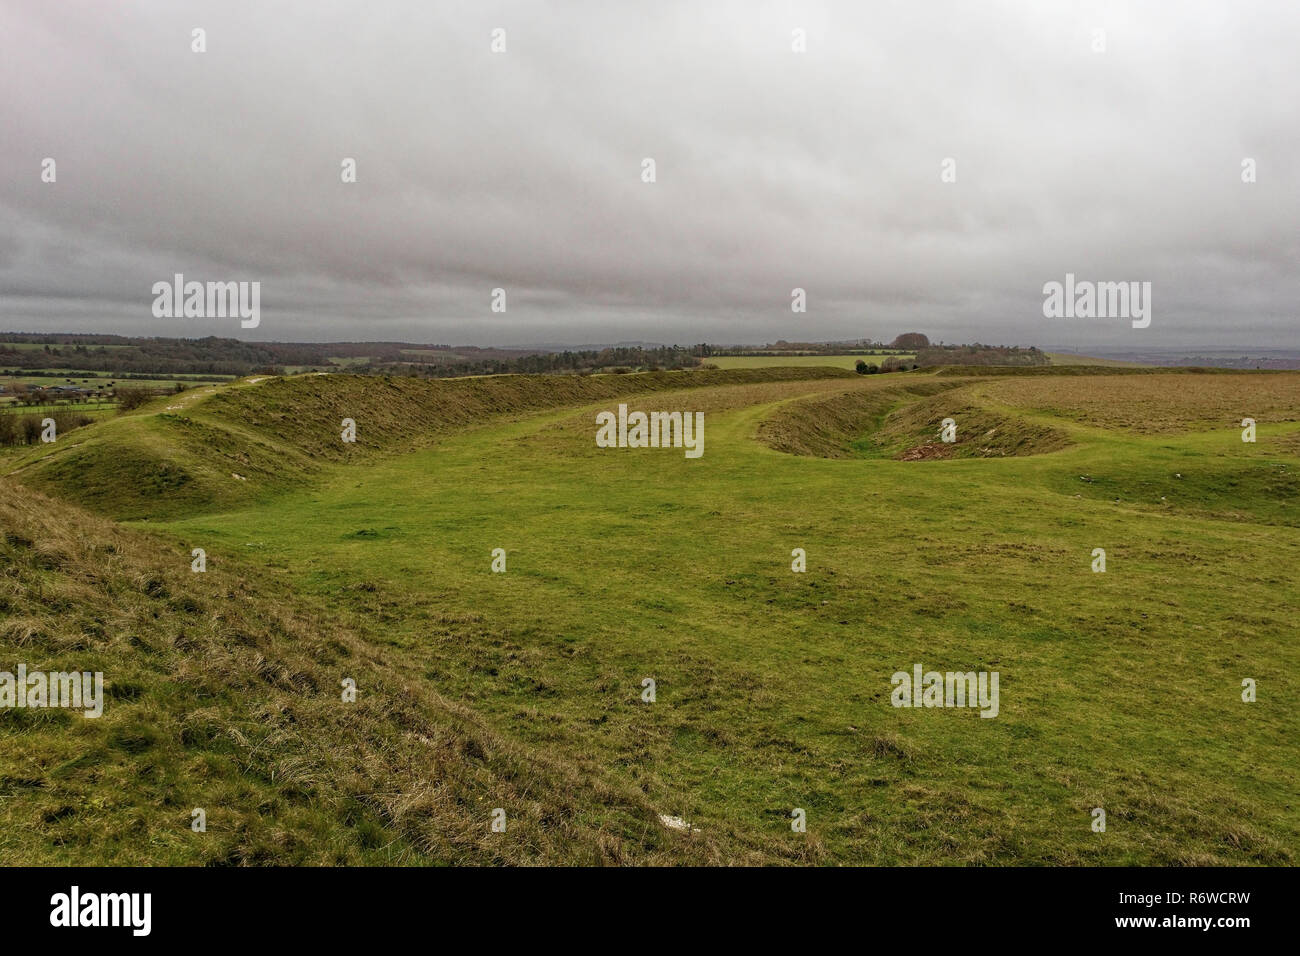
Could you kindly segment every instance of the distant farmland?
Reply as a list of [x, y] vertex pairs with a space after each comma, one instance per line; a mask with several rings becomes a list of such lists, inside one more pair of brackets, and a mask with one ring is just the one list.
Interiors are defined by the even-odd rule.
[[830, 367], [853, 370], [859, 360], [872, 364], [879, 364], [888, 358], [896, 358], [909, 361], [915, 358], [915, 354], [899, 352], [888, 352], [874, 355], [855, 354], [851, 355], [802, 355], [780, 356], [755, 355], [733, 356], [712, 356], [703, 360], [722, 369], [784, 367]]
[[1074, 365], [1087, 366], [1120, 367], [1132, 367], [1140, 365], [1141, 363], [1112, 359], [1101, 358], [1073, 353], [1062, 353], [1048, 352], [1047, 356], [1051, 365], [1066, 366]]

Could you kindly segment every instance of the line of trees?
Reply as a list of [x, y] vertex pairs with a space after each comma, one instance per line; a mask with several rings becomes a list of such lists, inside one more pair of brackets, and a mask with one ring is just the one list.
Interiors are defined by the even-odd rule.
[[919, 368], [919, 364], [914, 360], [897, 356], [889, 356], [881, 364], [869, 363], [861, 359], [857, 360], [855, 368], [858, 374], [880, 374]]
[[[52, 369], [34, 368], [16, 368], [0, 369], [0, 376], [62, 379], [66, 382], [71, 382], [66, 366], [60, 366]], [[106, 379], [121, 380], [156, 380], [162, 376], [155, 372], [127, 372], [111, 374], [82, 369], [77, 371], [76, 378], [82, 380], [91, 379], [98, 383]], [[230, 374], [219, 375], [215, 374], [210, 375], [181, 373], [172, 374], [185, 374], [186, 381], [199, 382], [223, 382], [229, 380]], [[83, 387], [92, 387], [86, 384], [83, 380]]]
[[74, 429], [91, 423], [94, 419], [83, 413], [67, 410], [56, 410], [48, 413], [28, 414], [0, 414], [0, 446], [34, 445], [39, 443], [47, 418], [54, 421], [57, 436]]
[[213, 337], [192, 340], [178, 339], [137, 339], [126, 347], [108, 347], [90, 344], [40, 344], [41, 348], [16, 349], [17, 337], [10, 336], [0, 342], [0, 363], [32, 370], [72, 368], [121, 375], [129, 373], [154, 373], [155, 377], [181, 373], [237, 375], [250, 374], [255, 368], [280, 364], [323, 364], [327, 359], [309, 345], [271, 348], [261, 344]]
[[917, 350], [915, 362], [922, 367], [942, 365], [1036, 366], [1048, 365], [1048, 356], [1035, 347], [1023, 348], [1016, 346], [990, 346], [976, 343], [968, 345], [933, 346]]
[[465, 362], [444, 362], [436, 364], [411, 364], [372, 366], [362, 371], [427, 378], [441, 378], [496, 374], [581, 374], [603, 371], [657, 370], [695, 368], [702, 363], [697, 351], [700, 347], [669, 346], [648, 348], [636, 346], [548, 353], [527, 354], [512, 358], [496, 358]]
[[337, 369], [332, 359], [362, 359], [371, 364], [471, 362], [499, 359], [507, 360], [545, 351], [537, 349], [505, 349], [388, 342], [346, 342], [324, 343], [248, 342], [214, 335], [196, 339], [75, 334], [0, 333], [0, 365], [24, 368], [27, 374], [70, 368], [125, 377], [130, 374], [164, 377], [178, 374], [217, 375], [282, 374], [285, 367]]

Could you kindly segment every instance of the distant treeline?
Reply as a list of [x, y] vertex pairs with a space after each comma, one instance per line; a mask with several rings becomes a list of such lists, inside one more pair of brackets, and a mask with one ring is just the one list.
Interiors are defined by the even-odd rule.
[[719, 356], [764, 356], [769, 357], [811, 355], [851, 355], [855, 354], [872, 355], [899, 349], [868, 339], [839, 342], [793, 342], [782, 340], [761, 346], [719, 345], [709, 345], [699, 346], [704, 357]]
[[698, 366], [709, 346], [625, 347], [554, 352], [537, 349], [510, 349], [386, 342], [286, 343], [254, 343], [219, 337], [192, 339], [153, 338], [106, 335], [9, 333], [0, 335], [0, 366], [11, 366], [8, 374], [65, 377], [68, 369], [123, 378], [153, 378], [177, 375], [220, 375], [283, 374], [286, 369], [330, 369], [365, 374], [396, 374], [435, 378], [504, 373], [568, 373], [645, 368], [677, 369]]
[[[191, 340], [142, 338], [111, 342], [49, 342], [42, 339], [116, 338], [89, 336], [9, 336], [0, 337], [0, 364], [36, 371], [43, 369], [72, 369], [101, 372], [124, 377], [129, 374], [158, 376], [176, 374], [245, 375], [257, 369], [267, 369], [300, 358], [315, 358], [315, 353], [293, 347], [270, 348], [264, 345], [214, 337]], [[13, 349], [13, 344], [26, 343], [40, 344], [40, 348]]]
[[711, 355], [726, 356], [752, 355], [757, 356], [818, 355], [852, 355], [856, 354], [871, 355], [891, 352], [912, 352], [918, 349], [929, 347], [931, 343], [925, 334], [917, 332], [901, 333], [889, 344], [868, 338], [827, 342], [810, 342], [779, 340], [761, 347], [741, 346], [705, 346]]
[[217, 375], [281, 374], [286, 367], [331, 369], [340, 367], [332, 359], [362, 360], [355, 371], [366, 371], [365, 366], [402, 363], [429, 364], [455, 364], [514, 359], [534, 354], [538, 350], [482, 348], [469, 346], [423, 345], [395, 342], [364, 343], [350, 342], [322, 343], [256, 343], [212, 336], [197, 339], [81, 334], [0, 333], [0, 364], [23, 369], [25, 374], [37, 374], [46, 369], [74, 369], [120, 376], [157, 377], [182, 374]]
[[407, 375], [428, 378], [440, 378], [498, 374], [579, 374], [599, 371], [626, 372], [642, 369], [651, 370], [672, 370], [698, 367], [701, 363], [700, 351], [706, 346], [667, 346], [663, 347], [614, 347], [602, 349], [529, 354], [507, 359], [494, 358], [467, 362], [444, 362], [414, 365], [384, 366], [367, 369], [388, 374]]
[[1035, 347], [1026, 348], [982, 345], [978, 343], [971, 345], [932, 346], [918, 349], [914, 361], [920, 367], [951, 365], [1005, 366], [1040, 366], [1050, 364], [1047, 355]]
[[[142, 380], [155, 380], [159, 378], [158, 374], [145, 372], [112, 374], [104, 372], [81, 374], [87, 370], [78, 369], [76, 374], [71, 375], [60, 369], [21, 368], [0, 369], [0, 377], [15, 377], [48, 378], [62, 380], [70, 380], [91, 379], [97, 381], [101, 379]], [[209, 375], [184, 373], [187, 381], [202, 382], [221, 382], [229, 380], [229, 374], [223, 375], [213, 374]]]
[[180, 375], [211, 376], [282, 374], [287, 370], [316, 369], [403, 375], [433, 378], [514, 373], [553, 374], [693, 368], [714, 355], [791, 355], [916, 353], [915, 365], [1047, 365], [1046, 356], [1037, 350], [979, 345], [956, 346], [932, 345], [923, 333], [903, 333], [887, 345], [867, 339], [830, 343], [776, 341], [760, 348], [703, 344], [687, 346], [617, 346], [586, 350], [505, 349], [392, 342], [256, 343], [212, 336], [194, 339], [83, 334], [0, 333], [0, 366], [9, 366], [11, 375], [66, 375], [65, 369], [124, 378], [154, 378]]

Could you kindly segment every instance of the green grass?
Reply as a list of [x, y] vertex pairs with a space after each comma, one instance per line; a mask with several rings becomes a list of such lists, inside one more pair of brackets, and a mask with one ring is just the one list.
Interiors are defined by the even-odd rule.
[[[216, 761], [203, 782], [183, 778], [203, 749], [170, 744], [168, 715], [189, 704], [167, 677], [140, 678], [147, 704], [120, 733], [162, 722], [178, 808], [222, 787], [232, 821], [248, 820], [249, 801], [269, 801], [268, 823], [231, 849], [233, 821], [217, 829], [212, 850], [272, 860], [278, 832], [296, 859], [316, 859], [327, 844], [355, 863], [381, 860], [365, 846], [393, 843], [401, 860], [793, 862], [852, 864], [1294, 864], [1300, 848], [1296, 609], [1300, 602], [1296, 424], [1261, 424], [1258, 445], [1242, 445], [1235, 429], [1146, 435], [1095, 428], [982, 399], [981, 380], [924, 375], [737, 380], [716, 372], [574, 380], [505, 377], [466, 383], [409, 383], [333, 376], [224, 389], [173, 416], [145, 413], [98, 426], [97, 455], [167, 439], [175, 467], [198, 474], [214, 442], [230, 441], [232, 455], [266, 446], [267, 488], [219, 502], [156, 489], [149, 527], [170, 563], [203, 546], [216, 573], [233, 574], [290, 613], [356, 630], [346, 645], [383, 673], [374, 698], [435, 714], [443, 700], [518, 765], [455, 770], [476, 812], [424, 826], [390, 802], [361, 801], [370, 815], [348, 824], [346, 799], [386, 780], [411, 781], [405, 725], [380, 708], [352, 733], [329, 706], [330, 667], [298, 663], [323, 689], [275, 689], [276, 701], [301, 713], [293, 736]], [[917, 663], [939, 670], [998, 670], [1002, 713], [991, 721], [964, 710], [901, 710], [890, 707], [890, 676]], [[705, 411], [705, 456], [688, 461], [679, 449], [597, 449], [593, 415], [622, 401], [636, 408]], [[896, 461], [949, 410], [963, 442], [1005, 427], [1014, 436], [991, 457]], [[443, 828], [485, 826], [488, 791], [528, 821], [507, 855], [482, 840], [436, 841]], [[68, 492], [78, 473], [96, 476], [107, 512], [147, 499], [111, 483], [104, 468], [73, 467], [54, 485]], [[228, 700], [210, 720], [217, 740], [249, 691], [212, 678], [210, 692]], [[333, 777], [321, 749], [348, 763], [358, 733], [377, 762]], [[358, 406], [359, 447], [337, 442], [336, 418], [350, 404]], [[207, 859], [177, 840], [130, 858]], [[204, 613], [237, 613], [231, 598], [202, 580]], [[57, 820], [20, 839], [32, 859], [60, 825]], [[656, 813], [685, 817], [700, 833], [673, 834], [654, 823]], [[300, 759], [309, 770], [278, 787], [268, 769]], [[271, 663], [293, 647], [268, 635], [253, 643]], [[80, 759], [67, 730], [49, 732], [66, 762]], [[11, 813], [31, 802], [50, 798], [11, 785]], [[148, 776], [113, 800], [141, 801], [156, 779]], [[790, 832], [791, 808], [807, 810], [808, 834]], [[1259, 680], [1259, 702], [1240, 701], [1242, 678]], [[791, 573], [791, 549], [807, 549], [808, 573]], [[1090, 831], [1092, 807], [1108, 811], [1107, 833]], [[50, 479], [59, 458], [17, 472]], [[506, 549], [508, 571], [491, 573], [492, 548]], [[1107, 549], [1107, 573], [1090, 572], [1095, 547]], [[657, 702], [641, 702], [642, 679], [657, 681]], [[830, 422], [816, 440], [798, 441], [802, 427]], [[527, 783], [530, 760], [556, 768]]]
[[[525, 414], [544, 408], [647, 390], [731, 382], [802, 381], [856, 377], [840, 369], [796, 369], [656, 372], [641, 376], [497, 376], [438, 381], [336, 374], [281, 378], [253, 376], [230, 387], [208, 386], [154, 399], [140, 410], [70, 436], [56, 449], [36, 449], [10, 460], [6, 471], [111, 517], [162, 519], [265, 500], [306, 481], [330, 461], [366, 461], [430, 444], [448, 429], [467, 427], [492, 417]], [[357, 443], [346, 446], [338, 439], [344, 417], [357, 421]]]
[[[7, 485], [0, 499], [0, 650], [8, 670], [17, 660], [39, 669], [102, 671], [106, 701], [99, 719], [60, 709], [0, 710], [0, 855], [8, 865], [143, 865], [524, 863], [551, 860], [578, 863], [707, 861], [708, 843], [673, 847], [640, 794], [603, 785], [580, 768], [495, 735], [467, 708], [419, 685], [355, 626], [354, 615], [336, 606], [316, 607], [274, 576], [223, 557], [195, 575], [185, 546], [130, 532], [27, 489]], [[490, 832], [485, 821], [495, 806], [510, 807], [510, 841]], [[344, 706], [338, 691], [344, 675], [358, 683], [358, 699]], [[190, 829], [194, 807], [207, 812], [207, 832]]]
[[33, 414], [57, 411], [78, 412], [97, 417], [105, 417], [116, 413], [117, 407], [117, 402], [69, 402], [50, 404], [27, 405], [14, 402], [0, 402], [0, 413], [20, 414]]
[[[186, 539], [253, 556], [324, 600], [362, 579], [375, 585], [389, 640], [447, 696], [468, 700], [504, 734], [606, 764], [664, 809], [747, 847], [774, 853], [788, 841], [788, 808], [808, 808], [823, 860], [842, 862], [1288, 862], [1293, 857], [1300, 823], [1286, 796], [1297, 784], [1290, 697], [1296, 690], [1289, 614], [1300, 594], [1276, 569], [1295, 566], [1300, 544], [1282, 529], [1199, 515], [1212, 500], [1156, 505], [1132, 476], [1120, 503], [1066, 495], [1075, 473], [1132, 474], [1112, 464], [1145, 455], [1158, 473], [1162, 456], [1141, 441], [1093, 442], [1063, 454], [995, 462], [844, 462], [779, 455], [752, 440], [763, 408], [743, 405], [710, 414], [705, 458], [595, 449], [590, 415], [555, 414], [450, 438], [437, 448], [333, 474], [317, 486], [255, 510], [173, 526]], [[889, 675], [918, 661], [942, 669], [1000, 669], [1004, 715], [990, 722], [965, 712], [907, 712], [888, 707]], [[430, 618], [451, 611], [472, 615], [479, 640], [429, 633]], [[1220, 436], [1235, 468], [1260, 476], [1270, 465]], [[1238, 699], [1243, 675], [1265, 682], [1272, 703], [1249, 708]], [[1104, 840], [1087, 827], [1091, 806], [1107, 806], [1113, 822]], [[636, 700], [643, 676], [660, 682], [659, 703], [647, 707]], [[788, 571], [791, 548], [806, 547], [812, 564], [806, 577]], [[693, 407], [683, 392], [646, 399], [642, 407]], [[1091, 550], [1102, 545], [1111, 557], [1106, 576], [1090, 573]], [[493, 547], [507, 549], [509, 572], [488, 571]]]

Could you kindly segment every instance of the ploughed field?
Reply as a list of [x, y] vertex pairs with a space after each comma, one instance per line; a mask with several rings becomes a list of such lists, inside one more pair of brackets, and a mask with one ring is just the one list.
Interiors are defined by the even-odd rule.
[[[430, 383], [334, 375], [218, 385], [74, 432], [59, 445], [6, 455], [0, 664], [104, 671], [109, 698], [98, 721], [55, 711], [0, 711], [0, 854], [20, 862], [1075, 864], [1294, 864], [1300, 854], [1296, 609], [1300, 606], [1300, 373], [1236, 374], [1107, 369], [923, 372], [868, 376], [815, 367], [564, 378], [514, 377]], [[703, 413], [702, 455], [681, 447], [598, 447], [598, 413]], [[976, 707], [897, 707], [893, 674], [998, 672], [996, 717]], [[207, 832], [190, 830], [194, 807], [206, 807]], [[193, 548], [205, 550], [207, 572], [191, 572]], [[356, 443], [341, 441], [342, 418], [355, 421]], [[356, 702], [341, 701], [343, 679], [356, 680]], [[1243, 418], [1255, 418], [1255, 442], [1242, 442]], [[495, 809], [505, 810], [506, 832], [491, 831]]]

